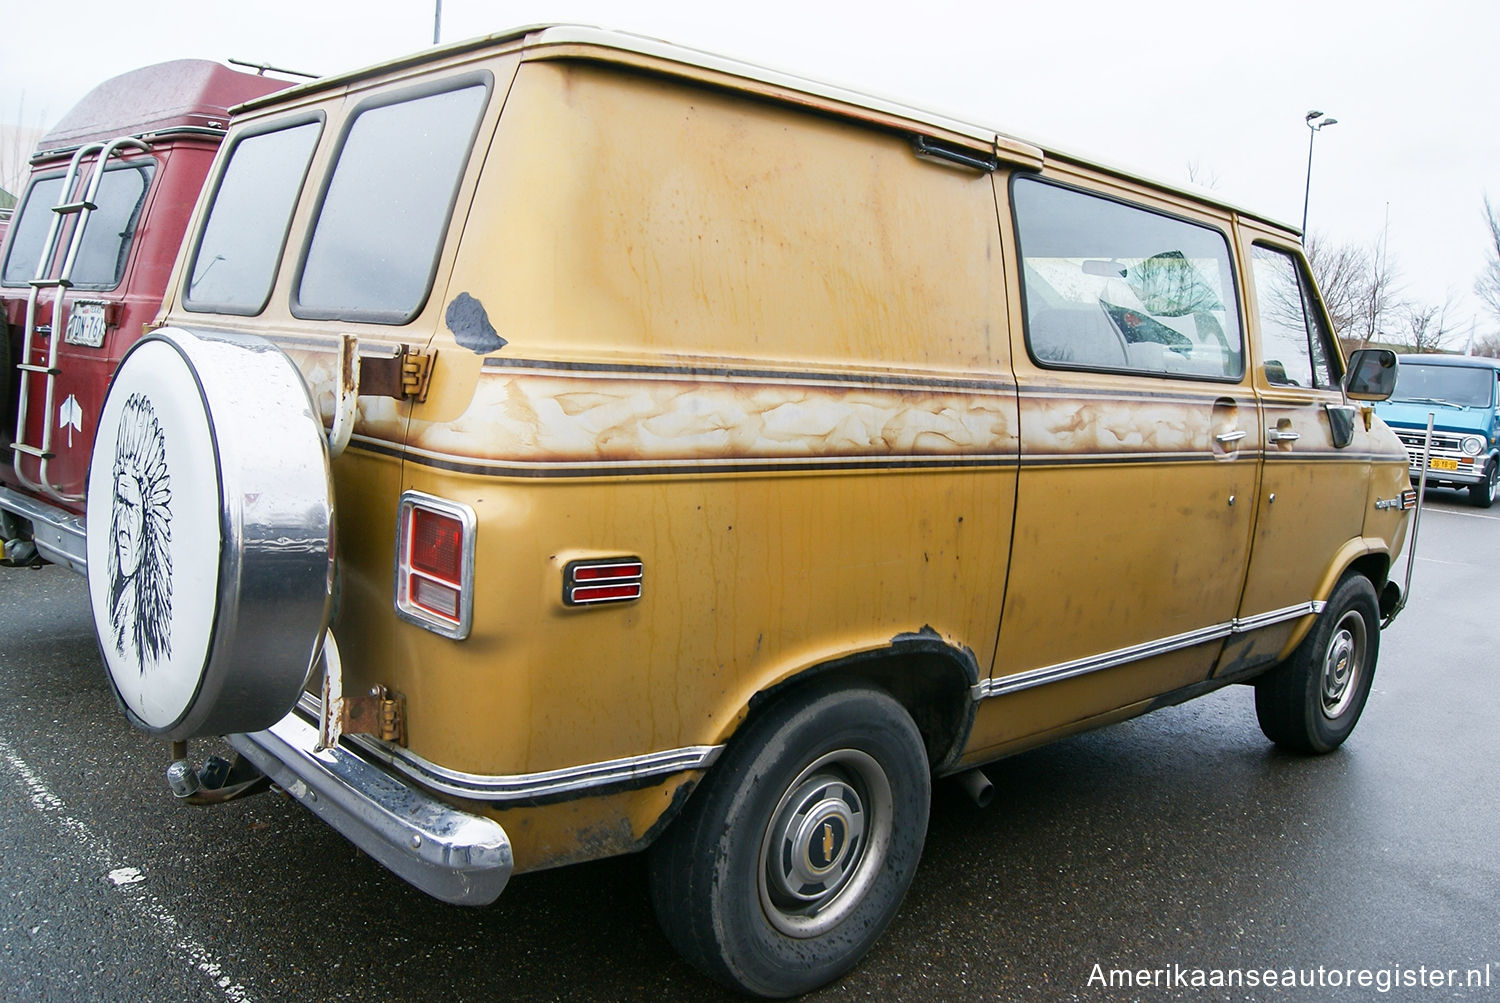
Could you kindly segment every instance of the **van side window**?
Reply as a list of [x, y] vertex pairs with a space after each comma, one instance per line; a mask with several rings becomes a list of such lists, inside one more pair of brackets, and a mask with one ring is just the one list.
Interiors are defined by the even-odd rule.
[[292, 310], [297, 317], [405, 323], [420, 310], [427, 298], [448, 221], [489, 88], [483, 83], [366, 108], [355, 115], [344, 139], [312, 233]]
[[1332, 388], [1338, 385], [1332, 361], [1333, 353], [1329, 332], [1311, 296], [1307, 278], [1294, 256], [1284, 251], [1257, 244], [1252, 247], [1252, 263], [1267, 382], [1273, 385]]
[[212, 201], [193, 260], [184, 301], [186, 309], [252, 315], [260, 313], [268, 299], [290, 226], [292, 212], [303, 184], [322, 126], [321, 120], [304, 121], [300, 124], [245, 136], [235, 143]]
[[52, 208], [59, 201], [63, 178], [58, 175], [40, 179], [33, 182], [11, 224], [10, 240], [1, 280], [6, 285], [24, 285], [34, 278], [43, 246], [53, 218]]
[[105, 171], [95, 200], [97, 207], [89, 217], [72, 274], [73, 286], [85, 289], [114, 289], [121, 281], [155, 168], [155, 164], [139, 163], [127, 166], [113, 167]]
[[1034, 359], [1043, 366], [1123, 371], [1236, 381], [1242, 375], [1242, 343], [1231, 260], [1225, 235], [1212, 228], [1055, 184], [1018, 177], [1011, 187], [1022, 266], [1027, 344]]

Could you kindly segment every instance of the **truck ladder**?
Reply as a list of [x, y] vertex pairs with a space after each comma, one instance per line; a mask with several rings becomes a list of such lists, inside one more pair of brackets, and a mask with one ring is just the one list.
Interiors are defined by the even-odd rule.
[[[49, 230], [43, 243], [35, 277], [30, 280], [19, 369], [18, 408], [16, 420], [16, 441], [12, 442], [14, 472], [21, 483], [63, 502], [80, 502], [85, 495], [66, 493], [50, 483], [48, 467], [55, 456], [52, 446], [56, 380], [61, 371], [58, 365], [58, 346], [66, 334], [66, 292], [72, 285], [71, 277], [90, 215], [97, 207], [96, 201], [108, 160], [128, 148], [150, 153], [150, 145], [134, 136], [124, 136], [105, 143], [85, 144], [75, 151], [65, 174]], [[35, 339], [40, 336], [37, 320], [39, 298], [44, 288], [55, 290], [45, 365], [36, 365], [32, 361]], [[30, 380], [34, 374], [44, 380], [41, 442], [35, 445], [26, 442], [26, 423], [30, 402]], [[65, 216], [77, 215], [61, 268], [52, 277]], [[97, 165], [81, 198], [74, 198], [75, 189], [79, 187], [84, 163], [92, 154], [97, 154]], [[22, 470], [24, 456], [37, 460], [37, 477], [34, 481]]]

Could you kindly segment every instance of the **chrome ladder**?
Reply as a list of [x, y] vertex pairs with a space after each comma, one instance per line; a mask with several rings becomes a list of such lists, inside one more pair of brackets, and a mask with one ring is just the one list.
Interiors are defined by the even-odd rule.
[[[75, 150], [64, 177], [48, 233], [43, 243], [35, 276], [30, 280], [20, 361], [16, 364], [20, 374], [16, 423], [17, 441], [12, 442], [14, 472], [21, 483], [65, 503], [83, 501], [84, 494], [66, 494], [50, 482], [48, 467], [55, 454], [52, 449], [53, 416], [58, 368], [58, 347], [66, 332], [65, 293], [72, 285], [71, 276], [90, 215], [97, 207], [96, 201], [108, 159], [130, 148], [149, 154], [151, 146], [137, 137], [125, 136], [103, 143], [88, 143]], [[45, 365], [33, 364], [33, 347], [38, 334], [37, 305], [43, 289], [54, 289], [52, 320], [46, 335], [49, 340]], [[26, 441], [26, 423], [30, 402], [30, 380], [34, 375], [45, 379], [41, 442], [35, 446]], [[65, 217], [77, 215], [62, 265], [55, 278], [51, 277]], [[97, 165], [82, 197], [69, 202], [79, 184], [85, 161], [97, 153]], [[38, 464], [35, 481], [21, 469], [24, 457], [34, 458]]]

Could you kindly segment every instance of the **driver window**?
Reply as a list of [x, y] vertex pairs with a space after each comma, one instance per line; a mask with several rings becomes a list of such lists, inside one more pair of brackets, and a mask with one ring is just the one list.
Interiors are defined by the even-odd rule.
[[1310, 295], [1310, 289], [1296, 259], [1286, 252], [1257, 244], [1252, 248], [1252, 271], [1257, 300], [1265, 374], [1268, 384], [1283, 386], [1334, 388], [1338, 384], [1332, 361], [1331, 339]]
[[1214, 228], [1094, 194], [1028, 178], [1017, 178], [1012, 185], [1026, 308], [1026, 339], [1032, 356], [1041, 366], [1123, 371], [1150, 375], [1237, 381], [1242, 371], [1242, 351], [1233, 272], [1225, 236]]

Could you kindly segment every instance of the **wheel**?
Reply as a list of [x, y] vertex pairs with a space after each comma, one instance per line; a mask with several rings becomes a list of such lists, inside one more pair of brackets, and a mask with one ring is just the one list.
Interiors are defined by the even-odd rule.
[[1369, 580], [1358, 574], [1342, 579], [1310, 632], [1287, 661], [1257, 681], [1255, 688], [1256, 713], [1263, 733], [1279, 746], [1297, 752], [1322, 754], [1331, 751], [1345, 741], [1356, 725], [1371, 688], [1379, 646], [1379, 612], [1376, 591]]
[[261, 729], [273, 724], [295, 705], [317, 657], [330, 618], [333, 549], [329, 462], [321, 425], [300, 373], [287, 355], [259, 338], [203, 335], [164, 327], [139, 340], [123, 357], [113, 377], [96, 426], [86, 505], [87, 578], [95, 628], [110, 683], [132, 723], [151, 734], [174, 740]]
[[1479, 484], [1469, 486], [1468, 491], [1471, 504], [1481, 508], [1489, 508], [1493, 506], [1500, 492], [1500, 460], [1492, 459], [1488, 465], [1486, 480]]
[[662, 929], [677, 950], [700, 971], [739, 991], [775, 998], [803, 993], [835, 979], [853, 967], [879, 937], [895, 913], [916, 870], [927, 827], [931, 782], [924, 742], [908, 712], [884, 691], [826, 685], [784, 699], [746, 726], [652, 851], [649, 865], [653, 903]]

